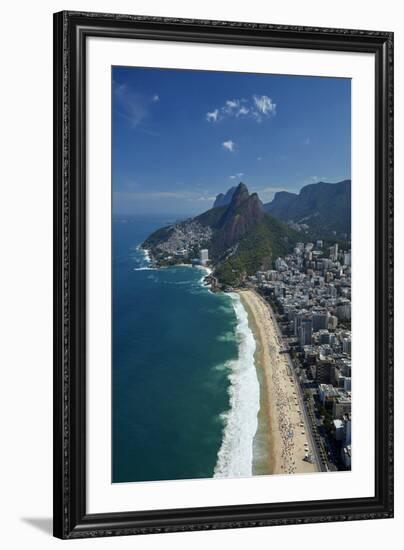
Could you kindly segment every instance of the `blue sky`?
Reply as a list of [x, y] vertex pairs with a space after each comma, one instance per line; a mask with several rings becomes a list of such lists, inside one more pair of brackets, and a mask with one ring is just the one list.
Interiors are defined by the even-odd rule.
[[350, 80], [346, 79], [219, 72], [139, 68], [133, 67], [112, 67], [112, 177], [114, 214], [167, 214], [190, 215], [205, 211], [211, 207], [215, 196], [242, 181], [265, 202], [269, 202], [276, 191], [285, 190], [297, 192], [305, 185], [319, 181], [335, 182], [350, 178], [351, 164], [351, 145]]

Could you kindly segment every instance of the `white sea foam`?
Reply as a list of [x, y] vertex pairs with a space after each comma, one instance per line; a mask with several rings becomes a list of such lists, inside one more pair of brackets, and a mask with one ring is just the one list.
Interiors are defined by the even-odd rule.
[[253, 453], [253, 441], [258, 425], [257, 415], [259, 410], [259, 384], [255, 367], [254, 356], [256, 345], [252, 332], [248, 324], [248, 317], [238, 295], [232, 293], [231, 296], [238, 321], [236, 332], [239, 343], [239, 349], [238, 358], [229, 364], [229, 382], [230, 409], [222, 415], [224, 422], [223, 438], [214, 472], [214, 477], [239, 477], [252, 475]]
[[139, 262], [140, 266], [133, 269], [135, 271], [151, 270], [155, 270], [157, 268], [151, 267], [150, 268], [151, 260], [150, 255], [148, 250], [147, 249], [143, 249], [140, 244], [136, 246], [135, 250], [140, 253], [142, 254], [142, 258], [136, 258], [137, 262]]
[[139, 249], [142, 253], [143, 251], [144, 259], [147, 263], [148, 263], [152, 262], [151, 261], [150, 255], [148, 250], [143, 248], [139, 247]]
[[204, 266], [194, 266], [198, 269], [202, 270], [203, 272], [203, 274], [199, 282], [205, 287], [211, 288], [210, 287], [212, 286], [208, 283], [205, 283], [205, 278], [211, 274], [212, 273], [212, 269], [208, 267]]
[[235, 340], [234, 339], [234, 333], [230, 331], [220, 335], [217, 337], [217, 341], [223, 342], [227, 342]]

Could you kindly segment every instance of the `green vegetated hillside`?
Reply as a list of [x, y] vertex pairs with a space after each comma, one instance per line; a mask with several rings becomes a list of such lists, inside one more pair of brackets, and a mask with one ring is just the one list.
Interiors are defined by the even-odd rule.
[[235, 252], [223, 261], [219, 263], [216, 269], [216, 273], [219, 279], [223, 284], [231, 286], [236, 286], [242, 283], [246, 276], [254, 274], [259, 270], [264, 270], [271, 269], [276, 258], [284, 255], [291, 251], [298, 239], [298, 234], [281, 222], [277, 220], [268, 214], [265, 214], [252, 230], [245, 234], [238, 243]]

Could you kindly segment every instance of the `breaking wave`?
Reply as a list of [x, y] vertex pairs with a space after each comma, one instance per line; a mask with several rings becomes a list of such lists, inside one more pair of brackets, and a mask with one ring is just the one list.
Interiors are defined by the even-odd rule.
[[260, 405], [259, 386], [254, 360], [254, 354], [256, 346], [253, 334], [248, 324], [248, 317], [238, 295], [230, 294], [237, 319], [236, 335], [239, 343], [238, 358], [228, 363], [230, 384], [229, 388], [230, 406], [229, 410], [221, 415], [224, 425], [222, 443], [218, 453], [217, 461], [214, 471], [214, 477], [239, 477], [252, 475], [253, 455], [253, 441], [258, 425], [257, 417]]

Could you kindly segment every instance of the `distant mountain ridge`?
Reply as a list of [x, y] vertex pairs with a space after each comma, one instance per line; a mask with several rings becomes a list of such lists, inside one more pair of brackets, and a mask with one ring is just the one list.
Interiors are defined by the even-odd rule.
[[276, 193], [272, 201], [264, 205], [264, 210], [281, 221], [307, 226], [311, 232], [320, 236], [334, 235], [342, 237], [351, 235], [351, 180], [344, 180], [337, 183], [320, 182], [303, 187], [298, 194], [283, 191]]

